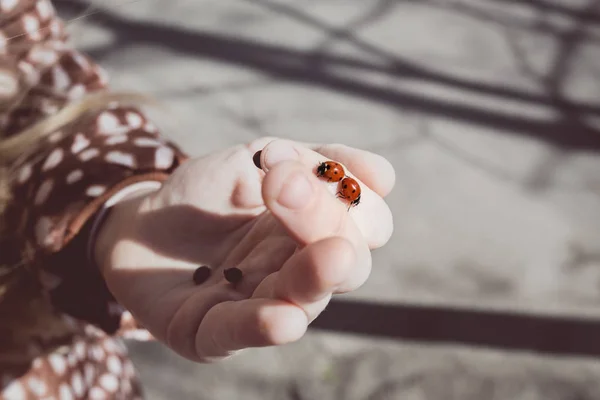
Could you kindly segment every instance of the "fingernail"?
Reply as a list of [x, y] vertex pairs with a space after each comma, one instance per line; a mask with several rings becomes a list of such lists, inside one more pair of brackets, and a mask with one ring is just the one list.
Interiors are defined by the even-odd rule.
[[299, 154], [293, 146], [287, 143], [275, 143], [268, 146], [264, 158], [264, 167], [271, 168], [278, 163], [284, 161], [295, 160], [299, 158]]
[[313, 193], [313, 188], [306, 175], [299, 171], [290, 176], [287, 180], [287, 182], [283, 187], [278, 197], [278, 203], [287, 208], [294, 209], [300, 209], [307, 205]]
[[262, 168], [261, 165], [260, 161], [262, 152], [262, 150], [260, 150], [255, 153], [253, 157], [253, 161], [256, 167], [260, 169]]

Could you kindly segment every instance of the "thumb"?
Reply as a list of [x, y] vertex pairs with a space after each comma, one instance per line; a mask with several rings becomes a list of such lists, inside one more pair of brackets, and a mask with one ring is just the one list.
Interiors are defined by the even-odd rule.
[[264, 202], [267, 207], [294, 239], [303, 246], [333, 236], [344, 236], [360, 241], [359, 232], [349, 217], [346, 208], [310, 170], [306, 165], [295, 161], [284, 161], [273, 166], [267, 173], [263, 182], [262, 193]]

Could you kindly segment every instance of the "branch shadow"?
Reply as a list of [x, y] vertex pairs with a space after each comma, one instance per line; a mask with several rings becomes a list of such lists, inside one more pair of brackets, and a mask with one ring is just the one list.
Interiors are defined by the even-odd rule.
[[371, 302], [347, 300], [333, 300], [325, 311], [312, 323], [311, 328], [315, 330], [399, 340], [399, 341], [451, 345], [457, 345], [564, 356], [600, 357], [600, 343], [597, 339], [600, 334], [600, 322], [586, 319], [529, 315], [506, 312], [463, 310], [446, 307], [431, 307], [395, 304], [383, 304]]
[[[326, 89], [368, 100], [403, 111], [411, 111], [456, 120], [539, 139], [566, 150], [600, 151], [600, 131], [573, 115], [563, 116], [563, 109], [576, 110], [578, 116], [584, 113], [600, 115], [600, 106], [565, 101], [557, 105], [555, 101], [543, 95], [531, 94], [517, 90], [472, 82], [425, 70], [424, 68], [396, 58], [392, 65], [385, 66], [351, 57], [328, 55], [321, 56], [326, 68], [315, 65], [313, 56], [309, 53], [282, 46], [265, 44], [241, 38], [234, 38], [212, 33], [192, 32], [181, 28], [125, 19], [105, 11], [100, 11], [89, 18], [117, 33], [119, 40], [116, 45], [97, 48], [87, 53], [99, 62], [110, 53], [134, 44], [149, 44], [173, 51], [227, 63], [255, 70], [269, 76]], [[406, 80], [411, 79], [444, 85], [457, 89], [549, 107], [560, 114], [553, 120], [541, 120], [524, 116], [517, 116], [473, 105], [469, 106], [413, 94], [387, 87], [377, 86], [334, 73], [337, 66], [381, 73], [396, 79]], [[83, 5], [67, 2], [61, 2], [73, 12], [81, 9]], [[317, 25], [321, 29], [330, 29], [325, 26]]]

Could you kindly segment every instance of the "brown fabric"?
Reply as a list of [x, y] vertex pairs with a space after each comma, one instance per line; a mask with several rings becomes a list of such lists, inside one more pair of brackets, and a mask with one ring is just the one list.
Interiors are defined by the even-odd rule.
[[[0, 399], [41, 398], [141, 398], [139, 385], [120, 339], [124, 336], [148, 341], [152, 337], [116, 301], [107, 288], [101, 275], [87, 259], [86, 244], [93, 219], [106, 200], [127, 185], [144, 180], [163, 181], [187, 158], [176, 146], [165, 139], [139, 109], [115, 103], [61, 128], [45, 139], [40, 149], [26, 155], [12, 166], [11, 199], [3, 216], [12, 235], [6, 242], [13, 259], [20, 259], [21, 263], [11, 276], [8, 289], [0, 294]], [[57, 17], [50, 0], [0, 0], [0, 106], [10, 104], [15, 95], [22, 96], [20, 104], [13, 109], [0, 108], [0, 130], [8, 137], [57, 112], [64, 105], [89, 93], [108, 89], [105, 72], [89, 58], [69, 46], [63, 22]]]

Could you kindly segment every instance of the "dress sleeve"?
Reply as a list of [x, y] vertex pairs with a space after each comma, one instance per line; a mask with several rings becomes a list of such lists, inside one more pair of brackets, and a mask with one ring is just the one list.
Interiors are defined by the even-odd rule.
[[[88, 257], [88, 242], [98, 214], [109, 200], [117, 199], [122, 191], [142, 182], [153, 182], [159, 186], [187, 157], [177, 146], [165, 139], [141, 109], [115, 101], [52, 132], [31, 153], [26, 153], [11, 166], [10, 194], [12, 199], [5, 212], [7, 226], [17, 239], [16, 243], [42, 290], [59, 312], [96, 326], [110, 334], [121, 334], [144, 338], [148, 337], [128, 312], [119, 306], [107, 288], [101, 275], [93, 266]], [[88, 94], [109, 92], [106, 74], [93, 60], [69, 46], [63, 21], [57, 16], [50, 0], [0, 0], [0, 98], [11, 96], [11, 84], [16, 88], [21, 100], [0, 114], [0, 130], [9, 136], [28, 128], [55, 114], [69, 104]], [[3, 81], [8, 83], [5, 94], [1, 89]]]

